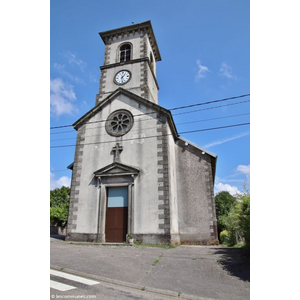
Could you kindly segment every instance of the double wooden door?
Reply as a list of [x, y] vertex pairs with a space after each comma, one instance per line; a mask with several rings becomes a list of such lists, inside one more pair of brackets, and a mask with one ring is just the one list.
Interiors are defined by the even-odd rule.
[[127, 228], [128, 218], [128, 187], [112, 187], [108, 188], [107, 195], [108, 195], [107, 199], [106, 218], [106, 226], [105, 230], [106, 238], [106, 242], [122, 242], [126, 241]]

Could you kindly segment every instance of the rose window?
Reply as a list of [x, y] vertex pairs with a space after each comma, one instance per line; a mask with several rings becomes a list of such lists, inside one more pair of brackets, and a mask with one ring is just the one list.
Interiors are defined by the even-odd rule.
[[105, 126], [106, 130], [110, 135], [115, 136], [121, 136], [126, 134], [132, 128], [133, 124], [133, 117], [131, 113], [129, 111], [125, 110], [119, 110], [114, 112], [110, 115], [106, 121], [106, 125]]

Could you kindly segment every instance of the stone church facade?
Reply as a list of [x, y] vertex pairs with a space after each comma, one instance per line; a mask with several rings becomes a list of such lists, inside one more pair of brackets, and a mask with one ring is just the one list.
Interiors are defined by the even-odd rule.
[[99, 34], [105, 45], [104, 65], [100, 67], [101, 73], [99, 90], [94, 107], [72, 125], [77, 131], [77, 140], [74, 161], [69, 167], [72, 171], [71, 189], [67, 235], [67, 240], [98, 242], [124, 242], [129, 233], [137, 240], [143, 243], [158, 244], [176, 244], [184, 241], [206, 243], [217, 240], [217, 224], [213, 191], [217, 156], [179, 135], [170, 111], [158, 105], [158, 83], [156, 77], [156, 63], [161, 60], [160, 54], [150, 21], [107, 31]]

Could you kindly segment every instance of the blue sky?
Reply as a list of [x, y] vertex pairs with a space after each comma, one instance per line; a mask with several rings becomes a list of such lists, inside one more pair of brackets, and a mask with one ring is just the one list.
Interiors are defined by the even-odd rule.
[[[157, 65], [157, 78], [159, 86], [159, 104], [169, 109], [186, 105], [222, 99], [246, 94], [250, 94], [250, 9], [249, 1], [240, 0], [224, 1], [209, 0], [145, 1], [130, 0], [126, 1], [105, 1], [51, 0], [50, 6], [50, 126], [70, 125], [94, 106], [99, 87], [100, 68], [104, 57], [104, 45], [98, 33], [103, 31], [151, 20], [162, 59]], [[232, 193], [241, 192], [245, 182], [250, 189], [250, 125], [185, 134], [182, 136], [218, 155], [215, 192], [226, 190]], [[218, 103], [174, 111], [173, 116], [179, 133], [187, 131], [247, 123], [250, 123], [250, 96]], [[52, 148], [50, 152], [50, 189], [70, 184], [71, 172], [65, 168], [73, 162], [75, 147]], [[51, 146], [76, 144], [76, 131], [70, 127], [50, 130]]]

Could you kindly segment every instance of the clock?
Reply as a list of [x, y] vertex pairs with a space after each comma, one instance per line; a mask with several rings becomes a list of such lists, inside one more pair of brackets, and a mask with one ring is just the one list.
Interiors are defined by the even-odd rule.
[[114, 82], [119, 85], [122, 85], [126, 83], [130, 80], [131, 76], [131, 73], [127, 70], [123, 70], [121, 71], [120, 71], [115, 75]]

